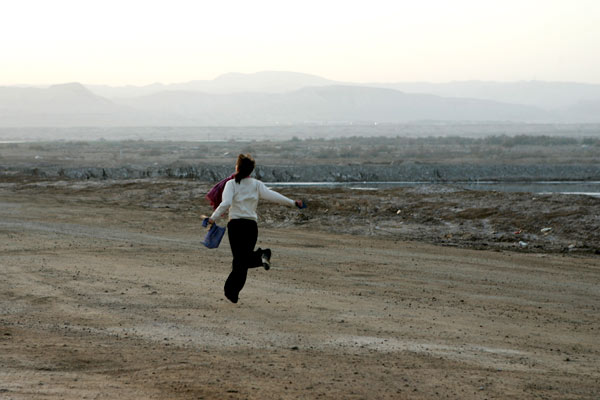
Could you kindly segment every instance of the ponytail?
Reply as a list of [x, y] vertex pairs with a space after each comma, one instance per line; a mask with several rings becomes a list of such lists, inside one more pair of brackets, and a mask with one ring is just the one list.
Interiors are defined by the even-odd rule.
[[238, 171], [235, 176], [235, 182], [239, 184], [241, 180], [250, 176], [254, 169], [255, 165], [255, 161], [250, 154], [239, 154], [236, 164], [237, 170]]

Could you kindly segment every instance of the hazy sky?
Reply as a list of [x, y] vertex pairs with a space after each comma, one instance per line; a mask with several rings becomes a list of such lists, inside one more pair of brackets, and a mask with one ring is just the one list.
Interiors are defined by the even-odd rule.
[[76, 81], [89, 84], [140, 85], [156, 82], [170, 83], [213, 78], [223, 73], [278, 70], [310, 73], [337, 80], [360, 82], [375, 82], [476, 80], [544, 80], [600, 83], [600, 0], [402, 0], [328, 1], [242, 0], [238, 1], [128, 0], [1, 0], [0, 31], [0, 85], [23, 84], [49, 84]]

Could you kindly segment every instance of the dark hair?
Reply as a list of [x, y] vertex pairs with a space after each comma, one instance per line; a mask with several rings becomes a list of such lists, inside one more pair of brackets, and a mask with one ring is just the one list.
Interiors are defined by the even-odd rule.
[[239, 154], [236, 164], [238, 171], [236, 174], [235, 179], [236, 183], [240, 183], [242, 179], [246, 178], [251, 174], [254, 169], [255, 165], [255, 161], [250, 154]]

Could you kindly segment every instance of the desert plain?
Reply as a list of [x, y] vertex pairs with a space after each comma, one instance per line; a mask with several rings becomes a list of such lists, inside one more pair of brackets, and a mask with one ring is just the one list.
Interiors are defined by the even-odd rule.
[[201, 219], [211, 210], [204, 196], [213, 183], [187, 179], [70, 179], [8, 174], [0, 184], [0, 399], [553, 399], [597, 399], [600, 394], [600, 259], [598, 253], [600, 199], [584, 196], [469, 191], [449, 186], [360, 190], [347, 187], [276, 187], [287, 196], [307, 199], [309, 206], [305, 211], [267, 204], [260, 205], [259, 246], [273, 249], [272, 269], [251, 270], [237, 305], [226, 301], [222, 287], [232, 265], [227, 237], [218, 249], [204, 249]]

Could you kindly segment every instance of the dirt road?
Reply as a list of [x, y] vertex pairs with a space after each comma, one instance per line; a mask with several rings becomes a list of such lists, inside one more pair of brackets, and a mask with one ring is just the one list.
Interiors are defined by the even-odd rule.
[[258, 246], [274, 249], [272, 270], [252, 270], [238, 304], [230, 304], [221, 293], [231, 262], [227, 240], [215, 251], [201, 247], [200, 207], [152, 207], [142, 201], [116, 204], [109, 193], [89, 186], [73, 191], [0, 189], [0, 399], [256, 399], [597, 399], [600, 393], [600, 263], [597, 256], [465, 250], [397, 240], [394, 236], [374, 237], [347, 234], [343, 225], [336, 234], [307, 225], [261, 228]]

